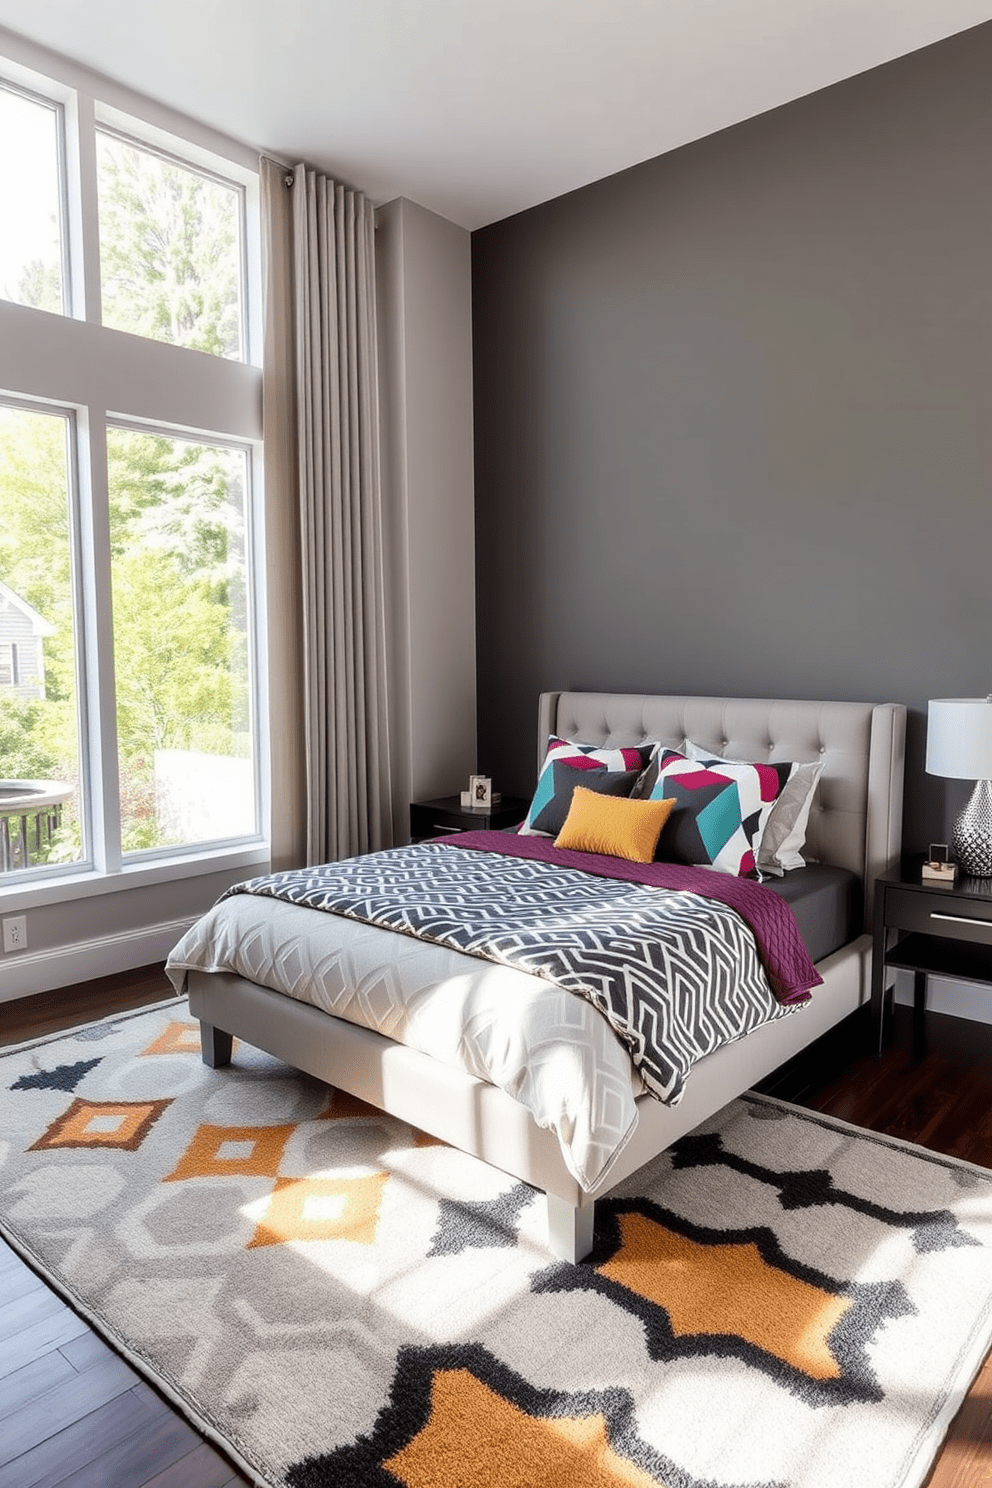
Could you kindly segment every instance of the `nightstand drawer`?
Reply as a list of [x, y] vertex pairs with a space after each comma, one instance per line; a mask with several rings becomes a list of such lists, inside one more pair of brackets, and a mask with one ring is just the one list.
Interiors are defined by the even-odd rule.
[[970, 900], [948, 894], [945, 902], [939, 894], [891, 888], [886, 890], [885, 907], [885, 927], [943, 937], [992, 944], [992, 901], [979, 899]]

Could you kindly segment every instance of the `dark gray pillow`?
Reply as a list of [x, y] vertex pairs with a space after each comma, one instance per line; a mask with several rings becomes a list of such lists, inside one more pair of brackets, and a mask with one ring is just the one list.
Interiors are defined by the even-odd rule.
[[580, 785], [599, 794], [629, 797], [641, 771], [635, 770], [623, 772], [575, 767], [563, 761], [556, 761], [552, 763], [553, 779], [553, 794], [550, 800], [533, 820], [531, 826], [534, 832], [557, 836], [561, 830], [567, 817], [575, 787]]

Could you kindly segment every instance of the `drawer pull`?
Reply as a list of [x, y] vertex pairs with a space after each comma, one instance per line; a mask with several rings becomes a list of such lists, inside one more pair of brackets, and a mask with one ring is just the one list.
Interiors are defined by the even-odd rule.
[[947, 921], [992, 929], [992, 920], [937, 912], [931, 912], [930, 918], [934, 920]]

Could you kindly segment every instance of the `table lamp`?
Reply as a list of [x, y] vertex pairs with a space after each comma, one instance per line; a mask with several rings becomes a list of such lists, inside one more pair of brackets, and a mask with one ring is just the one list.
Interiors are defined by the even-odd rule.
[[947, 778], [976, 780], [974, 791], [955, 822], [953, 840], [955, 855], [963, 870], [973, 877], [992, 877], [992, 700], [991, 696], [984, 699], [954, 698], [929, 701], [926, 769], [928, 773]]

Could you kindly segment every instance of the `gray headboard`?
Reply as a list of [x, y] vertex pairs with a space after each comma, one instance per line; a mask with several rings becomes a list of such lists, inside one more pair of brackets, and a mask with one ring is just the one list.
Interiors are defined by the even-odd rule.
[[788, 760], [825, 762], [808, 826], [806, 856], [847, 868], [861, 876], [866, 888], [866, 928], [870, 928], [874, 879], [896, 865], [900, 854], [906, 711], [904, 705], [574, 692], [542, 693], [539, 711], [539, 761], [543, 763], [549, 733], [596, 745], [629, 745], [651, 739], [679, 749], [688, 739], [729, 758], [769, 762]]

